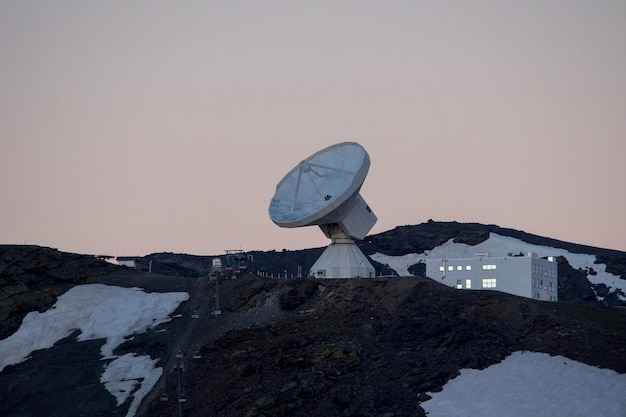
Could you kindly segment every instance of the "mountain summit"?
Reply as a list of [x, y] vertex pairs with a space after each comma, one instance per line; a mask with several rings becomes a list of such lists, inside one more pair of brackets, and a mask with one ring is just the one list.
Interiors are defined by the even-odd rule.
[[[495, 373], [499, 369], [514, 369], [518, 393], [530, 393], [522, 369], [557, 369], [550, 373], [535, 371], [533, 384], [550, 383], [555, 389], [546, 398], [533, 396], [532, 410], [568, 410], [568, 395], [587, 401], [580, 415], [625, 415], [626, 404], [618, 393], [626, 389], [626, 311], [622, 307], [625, 252], [576, 245], [495, 226], [430, 222], [415, 226], [403, 226], [365, 239], [360, 245], [384, 277], [344, 280], [284, 279], [311, 266], [321, 248], [299, 251], [249, 252], [248, 273], [219, 282], [219, 299], [215, 279], [209, 278], [212, 257], [165, 253], [140, 258], [139, 269], [119, 267], [90, 256], [65, 253], [45, 247], [0, 245], [0, 312], [3, 322], [0, 350], [3, 360], [0, 375], [0, 414], [4, 416], [171, 416], [181, 412], [187, 416], [403, 416], [446, 415], [438, 398], [454, 391], [458, 407], [463, 407], [464, 385], [497, 391], [505, 382], [489, 387], [464, 380], [482, 370]], [[560, 302], [542, 302], [493, 291], [457, 290], [425, 277], [420, 259], [443, 245], [496, 245], [507, 250], [557, 251]], [[571, 375], [581, 375], [580, 380], [549, 382], [552, 374]], [[484, 407], [501, 408], [489, 394], [483, 399]], [[612, 387], [613, 396], [597, 391], [602, 386]], [[612, 275], [613, 287], [597, 280]], [[140, 269], [152, 260], [152, 274]], [[455, 391], [447, 386], [457, 380]]]

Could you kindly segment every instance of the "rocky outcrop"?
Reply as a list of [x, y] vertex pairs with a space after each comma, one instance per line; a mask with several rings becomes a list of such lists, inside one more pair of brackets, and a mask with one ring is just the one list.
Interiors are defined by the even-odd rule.
[[55, 303], [57, 297], [74, 285], [85, 282], [96, 277], [118, 270], [118, 267], [89, 255], [70, 254], [44, 247], [19, 245], [0, 245], [0, 321], [3, 325], [0, 329], [0, 339], [4, 339], [18, 329], [24, 316], [31, 311], [45, 311]]
[[[626, 314], [623, 310], [597, 307], [580, 302], [546, 303], [490, 291], [458, 291], [423, 278], [390, 278], [365, 280], [274, 280], [278, 284], [269, 291], [280, 295], [281, 300], [297, 301], [292, 313], [263, 325], [230, 331], [215, 338], [208, 338], [201, 348], [201, 359], [191, 361], [182, 379], [187, 400], [184, 404], [185, 416], [381, 416], [424, 416], [420, 403], [429, 399], [428, 392], [437, 391], [463, 368], [483, 368], [500, 361], [516, 350], [530, 350], [562, 355], [585, 363], [626, 372], [626, 366], [622, 360], [626, 338]], [[177, 403], [154, 402], [147, 407], [147, 415], [168, 416], [174, 414]], [[176, 392], [176, 377], [172, 374], [166, 379], [166, 390]], [[249, 277], [251, 287], [259, 289], [257, 278]], [[248, 304], [238, 305], [239, 311], [245, 310]]]

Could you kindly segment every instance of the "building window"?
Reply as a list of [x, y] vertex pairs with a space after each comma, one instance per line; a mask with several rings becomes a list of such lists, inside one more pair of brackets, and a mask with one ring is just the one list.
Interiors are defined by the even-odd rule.
[[445, 267], [441, 266], [439, 267], [439, 271], [444, 272], [444, 268]]
[[462, 289], [463, 288], [462, 284], [462, 280], [457, 280], [456, 288], [458, 289]]
[[494, 278], [490, 278], [486, 279], [482, 279], [482, 288], [496, 288], [496, 279]]
[[485, 270], [494, 270], [496, 269], [496, 265], [492, 264], [485, 264], [487, 265], [482, 265], [482, 269]]
[[457, 270], [460, 271], [462, 270], [462, 266], [460, 264], [458, 267], [457, 265]]
[[471, 279], [466, 279], [466, 288], [471, 289]]
[[467, 265], [466, 268], [467, 271], [471, 270], [471, 265]]
[[448, 271], [453, 271], [454, 270], [453, 266], [448, 266]]

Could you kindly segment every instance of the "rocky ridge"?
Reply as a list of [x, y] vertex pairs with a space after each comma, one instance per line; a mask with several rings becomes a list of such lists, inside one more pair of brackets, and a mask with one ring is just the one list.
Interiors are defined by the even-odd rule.
[[[576, 271], [563, 259], [559, 259], [560, 303], [547, 303], [489, 291], [454, 290], [424, 277], [393, 277], [362, 280], [325, 280], [264, 278], [251, 274], [220, 282], [220, 315], [214, 315], [216, 282], [205, 274], [212, 257], [184, 256], [184, 262], [177, 263], [178, 254], [161, 254], [161, 258], [169, 275], [146, 272], [115, 266], [89, 255], [78, 255], [35, 246], [0, 245], [0, 314], [3, 321], [0, 340], [15, 332], [28, 311], [46, 311], [61, 293], [75, 285], [97, 282], [161, 292], [186, 291], [191, 295], [189, 301], [182, 304], [175, 314], [182, 317], [151, 331], [134, 336], [116, 350], [116, 354], [134, 353], [159, 358], [158, 366], [164, 368], [164, 376], [136, 414], [140, 416], [176, 416], [177, 373], [172, 370], [178, 348], [182, 350], [186, 367], [181, 379], [186, 401], [181, 404], [185, 416], [423, 416], [420, 404], [464, 368], [483, 368], [498, 362], [513, 351], [526, 350], [566, 356], [577, 361], [626, 373], [626, 309], [597, 303], [584, 271]], [[47, 350], [33, 353], [31, 359], [0, 372], [0, 414], [4, 416], [97, 416], [124, 415], [129, 404], [118, 405], [98, 380], [103, 368], [98, 349], [104, 341], [76, 342], [76, 333]], [[417, 251], [460, 233], [465, 242], [483, 239], [485, 226], [427, 224], [397, 228], [387, 233], [386, 248]], [[316, 250], [254, 253], [255, 269], [282, 270], [316, 259]], [[595, 253], [621, 275], [624, 252], [584, 248], [583, 253]], [[379, 234], [361, 243], [366, 252], [384, 246]], [[200, 319], [190, 319], [192, 310], [200, 312]], [[169, 401], [161, 401], [159, 393], [168, 393]]]
[[[619, 276], [626, 281], [626, 253], [619, 251], [576, 244], [526, 233], [518, 230], [474, 223], [438, 222], [432, 220], [418, 225], [400, 226], [388, 231], [368, 237], [358, 244], [362, 251], [368, 256], [378, 252], [394, 256], [399, 256], [411, 253], [420, 253], [434, 248], [453, 238], [456, 243], [475, 245], [488, 239], [490, 233], [512, 237], [531, 244], [565, 249], [572, 253], [581, 253], [595, 255], [598, 263], [606, 263], [608, 272]], [[313, 248], [304, 250], [260, 251], [250, 251], [245, 253], [252, 258], [247, 270], [251, 272], [258, 272], [272, 276], [297, 276], [299, 267], [304, 276], [325, 248]], [[564, 257], [558, 257], [559, 288], [559, 300], [575, 300], [608, 305], [626, 305], [618, 296], [603, 284], [593, 285], [587, 278], [587, 271], [574, 269]], [[210, 272], [212, 256], [198, 256], [170, 253], [157, 253], [140, 258], [140, 268], [146, 272], [151, 261], [153, 271], [165, 274], [186, 277], [207, 276]], [[378, 275], [392, 275], [396, 273], [385, 265], [372, 261]], [[425, 265], [417, 263], [408, 269], [411, 274], [424, 277], [425, 273]], [[596, 294], [602, 296], [602, 300], [598, 301]]]
[[113, 272], [120, 272], [118, 267], [95, 257], [91, 255], [84, 255], [61, 252], [55, 249], [35, 246], [17, 245], [0, 245], [0, 324], [0, 340], [7, 337], [18, 329], [24, 316], [31, 311], [45, 311], [56, 302], [56, 298], [73, 286]]

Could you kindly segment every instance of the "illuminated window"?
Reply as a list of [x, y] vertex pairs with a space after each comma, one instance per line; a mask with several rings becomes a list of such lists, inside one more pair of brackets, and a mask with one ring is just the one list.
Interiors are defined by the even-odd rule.
[[460, 264], [458, 267], [457, 265], [457, 270], [460, 271], [462, 270], [462, 266]]
[[440, 266], [439, 269], [439, 271], [443, 272], [444, 271], [444, 267], [442, 266]]
[[463, 288], [462, 284], [462, 280], [457, 280], [456, 288], [458, 289], [462, 289]]
[[453, 266], [448, 266], [448, 271], [453, 271], [454, 270]]
[[466, 279], [466, 288], [470, 289], [471, 287], [471, 279]]
[[496, 288], [496, 279], [494, 278], [490, 278], [486, 279], [482, 279], [482, 288]]
[[486, 265], [482, 265], [482, 269], [485, 270], [494, 270], [496, 269], [496, 265], [492, 264], [488, 264]]
[[466, 270], [469, 270], [467, 271], [471, 270], [471, 266], [469, 265], [467, 265], [466, 268]]

